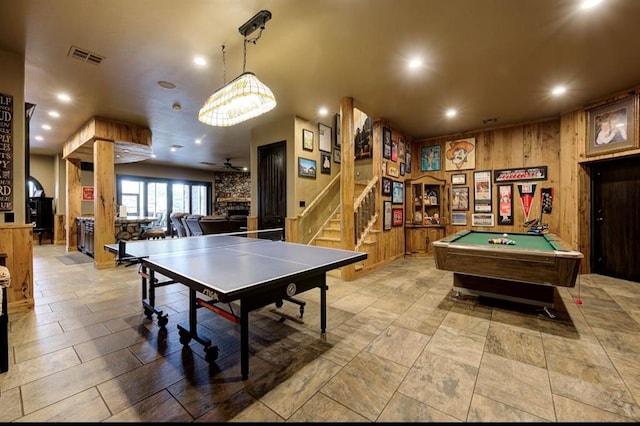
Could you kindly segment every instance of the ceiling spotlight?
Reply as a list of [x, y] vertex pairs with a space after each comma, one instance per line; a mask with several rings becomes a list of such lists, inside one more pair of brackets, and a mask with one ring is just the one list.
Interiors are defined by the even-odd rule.
[[172, 107], [173, 109], [173, 110], [177, 111], [181, 111], [182, 107], [181, 106], [177, 101], [176, 103], [174, 103]]
[[58, 100], [62, 101], [63, 102], [70, 102], [71, 100], [70, 96], [69, 95], [64, 93], [61, 93], [57, 95]]
[[552, 89], [552, 95], [557, 96], [561, 95], [565, 93], [566, 93], [566, 87], [562, 86], [556, 86], [556, 87]]
[[193, 60], [194, 64], [195, 64], [198, 66], [205, 66], [207, 63], [206, 59], [202, 56], [195, 56]]
[[448, 109], [445, 114], [447, 118], [452, 118], [456, 116], [457, 115], [457, 111], [454, 109]]
[[328, 113], [328, 109], [325, 107], [321, 107], [318, 112], [320, 116], [326, 116]]
[[48, 115], [55, 118], [59, 118], [60, 116], [60, 114], [56, 111], [52, 111], [54, 110], [50, 111], [49, 111]]

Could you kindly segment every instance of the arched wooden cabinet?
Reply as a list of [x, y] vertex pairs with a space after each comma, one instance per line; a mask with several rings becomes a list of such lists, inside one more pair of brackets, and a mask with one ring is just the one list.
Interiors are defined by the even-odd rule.
[[407, 190], [407, 195], [405, 199], [405, 210], [406, 214], [405, 229], [406, 251], [407, 255], [426, 256], [433, 256], [431, 243], [445, 236], [445, 228], [448, 218], [447, 198], [445, 181], [429, 175], [424, 175], [408, 181]]

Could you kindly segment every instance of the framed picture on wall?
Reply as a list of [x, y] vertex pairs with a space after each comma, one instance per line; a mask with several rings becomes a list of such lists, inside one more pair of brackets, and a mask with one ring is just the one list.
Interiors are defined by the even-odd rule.
[[452, 185], [462, 185], [466, 184], [466, 174], [452, 174], [451, 177], [451, 181]]
[[313, 132], [307, 129], [303, 129], [303, 144], [302, 148], [305, 150], [309, 151], [313, 151], [314, 147], [314, 136]]
[[319, 146], [319, 150], [325, 152], [331, 152], [332, 140], [332, 128], [328, 126], [318, 122]]
[[341, 162], [341, 149], [339, 148], [334, 148], [333, 153], [333, 159], [335, 163], [340, 164]]
[[326, 153], [321, 153], [321, 173], [324, 174], [330, 174], [331, 172], [331, 161], [330, 154]]
[[334, 146], [340, 148], [341, 146], [341, 139], [340, 141], [341, 133], [341, 118], [340, 114], [335, 114], [334, 117], [334, 127], [335, 131], [333, 132], [334, 136]]
[[445, 171], [453, 171], [475, 169], [475, 156], [476, 142], [475, 138], [467, 138], [464, 139], [449, 141], [445, 143], [445, 153], [444, 157], [445, 161]]
[[412, 159], [410, 150], [409, 149], [409, 145], [407, 145], [407, 150], [405, 156], [406, 169], [406, 173], [411, 173], [411, 163]]
[[498, 210], [498, 225], [514, 225], [513, 216], [513, 184], [497, 184]]
[[441, 169], [441, 151], [440, 146], [427, 146], [422, 148], [421, 153], [421, 171], [437, 171]]
[[612, 103], [592, 109], [588, 111], [588, 131], [586, 151], [586, 156], [592, 156], [629, 149], [637, 147], [636, 123], [635, 119], [637, 112], [637, 97], [633, 95]]
[[384, 177], [382, 177], [382, 189], [381, 194], [384, 196], [390, 196], [392, 193], [392, 180], [388, 178]]
[[384, 215], [383, 230], [390, 230], [392, 227], [392, 203], [389, 201], [385, 201], [383, 202], [384, 210]]
[[306, 177], [316, 179], [316, 169], [317, 171], [316, 161], [314, 160], [301, 157], [298, 157], [298, 177]]
[[403, 182], [399, 181], [393, 181], [392, 184], [392, 203], [395, 204], [402, 204], [404, 201], [404, 186]]
[[491, 176], [491, 171], [477, 171], [473, 173], [474, 179], [474, 212], [491, 212], [492, 210]]
[[404, 221], [403, 216], [403, 208], [393, 208], [392, 211], [392, 217], [393, 215], [392, 224], [394, 226], [402, 226]]
[[469, 187], [455, 187], [451, 189], [451, 209], [454, 211], [464, 211], [469, 210]]
[[383, 127], [383, 158], [387, 159], [391, 159], [392, 140], [391, 139], [392, 135], [392, 131], [389, 129], [385, 127]]

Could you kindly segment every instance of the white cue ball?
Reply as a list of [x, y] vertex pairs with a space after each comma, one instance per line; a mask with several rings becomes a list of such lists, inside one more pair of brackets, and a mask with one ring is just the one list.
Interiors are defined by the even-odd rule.
[[508, 235], [509, 234], [505, 233], [504, 232], [503, 237], [507, 237]]

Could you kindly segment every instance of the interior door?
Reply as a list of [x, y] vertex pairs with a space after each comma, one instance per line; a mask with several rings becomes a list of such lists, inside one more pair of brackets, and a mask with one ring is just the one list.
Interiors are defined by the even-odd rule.
[[267, 145], [261, 146], [258, 149], [257, 180], [257, 203], [258, 225], [259, 229], [283, 228], [282, 234], [284, 238], [284, 229], [286, 213], [286, 142], [283, 141]]
[[640, 157], [635, 156], [598, 163], [592, 165], [592, 245], [592, 271], [598, 274], [615, 277], [640, 283], [640, 262], [638, 258], [640, 251], [640, 170], [638, 164]]

